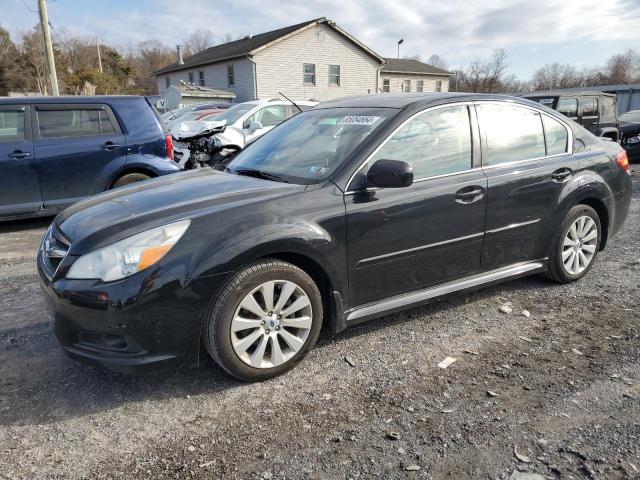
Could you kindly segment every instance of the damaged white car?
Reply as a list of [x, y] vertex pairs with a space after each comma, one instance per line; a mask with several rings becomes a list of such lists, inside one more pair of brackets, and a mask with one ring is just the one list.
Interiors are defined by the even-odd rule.
[[174, 141], [174, 153], [176, 161], [185, 169], [192, 169], [207, 165], [214, 167], [224, 166], [234, 155], [252, 141], [261, 136], [285, 120], [305, 110], [311, 109], [318, 102], [304, 101], [297, 101], [293, 102], [279, 99], [271, 100], [257, 100], [241, 103], [233, 106], [209, 120], [203, 121], [184, 121], [173, 124], [170, 131]]

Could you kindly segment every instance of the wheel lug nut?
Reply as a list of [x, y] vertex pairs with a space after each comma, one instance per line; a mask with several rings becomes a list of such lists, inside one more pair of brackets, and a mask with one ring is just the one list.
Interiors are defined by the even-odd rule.
[[281, 327], [277, 326], [276, 325], [275, 330], [279, 330], [280, 328]]
[[265, 320], [262, 320], [261, 323], [261, 325], [265, 325], [266, 321], [265, 323]]
[[269, 334], [270, 332], [270, 330], [269, 329], [265, 329], [265, 334]]

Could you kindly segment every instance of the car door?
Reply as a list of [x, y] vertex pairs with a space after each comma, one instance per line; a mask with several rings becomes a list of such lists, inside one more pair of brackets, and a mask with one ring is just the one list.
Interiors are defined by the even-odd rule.
[[[346, 210], [350, 306], [356, 306], [441, 283], [475, 273], [479, 271], [485, 219], [487, 182], [483, 172], [478, 166], [479, 143], [468, 105], [458, 104], [426, 110], [408, 120], [384, 141], [351, 180], [345, 198]], [[381, 159], [406, 161], [413, 166], [415, 180], [411, 186], [403, 188], [366, 189], [366, 171], [376, 161]]]
[[482, 143], [482, 164], [488, 180], [488, 196], [485, 239], [482, 257], [483, 270], [495, 269], [530, 260], [539, 259], [547, 256], [550, 236], [556, 226], [552, 224], [561, 191], [567, 182], [575, 181], [580, 161], [572, 155], [572, 137], [569, 128], [557, 119], [534, 108], [503, 102], [480, 102], [476, 104]]
[[38, 211], [42, 206], [42, 199], [40, 193], [37, 174], [34, 164], [34, 155], [29, 118], [29, 105], [0, 105], [0, 216], [25, 213]]
[[107, 105], [99, 104], [35, 104], [33, 117], [34, 145], [36, 160], [36, 167], [40, 181], [42, 196], [45, 208], [60, 208], [107, 189], [112, 178], [126, 163], [127, 149], [124, 136], [114, 114]]
[[[261, 136], [282, 122], [287, 118], [287, 112], [286, 105], [280, 104], [275, 104], [271, 105], [268, 105], [259, 109], [255, 112], [244, 122], [243, 129], [245, 140], [245, 145]], [[255, 128], [256, 124], [260, 128]]]
[[598, 101], [598, 97], [594, 96], [585, 96], [580, 98], [580, 123], [588, 130], [598, 136], [600, 136], [599, 116], [598, 114], [599, 108]]

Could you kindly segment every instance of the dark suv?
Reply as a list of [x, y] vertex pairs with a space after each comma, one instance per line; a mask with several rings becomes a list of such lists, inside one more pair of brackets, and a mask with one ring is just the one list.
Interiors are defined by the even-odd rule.
[[149, 365], [180, 360], [197, 360], [201, 344], [226, 371], [245, 380], [260, 380], [282, 373], [296, 364], [315, 343], [323, 324], [335, 333], [359, 322], [410, 307], [443, 295], [539, 272], [558, 282], [573, 282], [588, 273], [598, 253], [622, 226], [631, 200], [631, 185], [626, 154], [617, 143], [602, 141], [555, 111], [529, 101], [505, 96], [449, 93], [366, 96], [323, 104], [285, 121], [238, 154], [224, 172], [199, 169], [108, 192], [72, 206], [57, 216], [44, 238], [37, 262], [43, 290], [53, 315], [54, 331], [69, 356], [124, 372]]
[[181, 170], [172, 159], [171, 137], [165, 134], [156, 113], [144, 97], [126, 96], [93, 96], [89, 97], [21, 97], [0, 99], [0, 220], [42, 215], [53, 215], [65, 207], [88, 196], [116, 187]]
[[616, 101], [616, 95], [595, 91], [566, 92], [558, 91], [549, 91], [524, 95], [524, 97], [558, 111], [599, 137], [607, 138], [616, 142], [620, 140]]

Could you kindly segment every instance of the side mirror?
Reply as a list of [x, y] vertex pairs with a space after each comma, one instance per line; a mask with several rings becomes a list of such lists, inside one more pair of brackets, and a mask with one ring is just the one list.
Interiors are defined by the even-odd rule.
[[370, 168], [367, 174], [367, 179], [370, 185], [383, 188], [399, 188], [411, 186], [413, 182], [413, 171], [412, 166], [408, 163], [403, 161], [382, 159], [375, 162]]
[[247, 128], [250, 132], [254, 132], [263, 128], [263, 126], [261, 122], [255, 121], [251, 121], [253, 122], [250, 122]]

